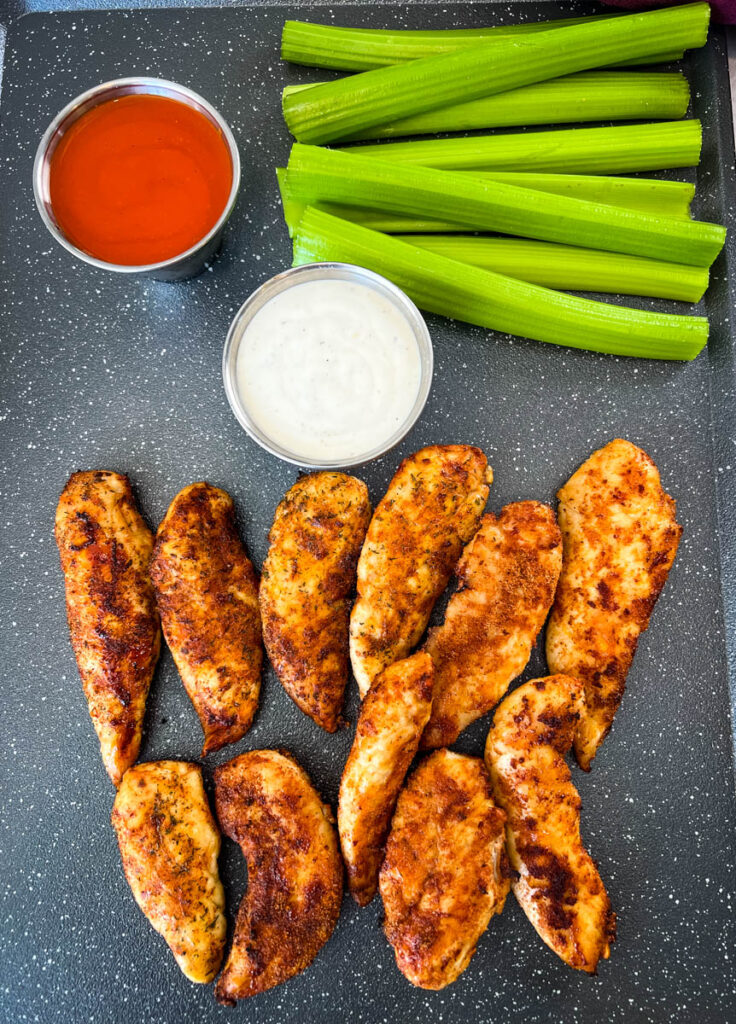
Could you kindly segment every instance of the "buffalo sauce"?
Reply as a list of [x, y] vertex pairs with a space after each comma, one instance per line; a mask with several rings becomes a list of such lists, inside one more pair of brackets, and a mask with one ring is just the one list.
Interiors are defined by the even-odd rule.
[[212, 229], [225, 209], [233, 182], [233, 167], [226, 140], [218, 128], [202, 113], [182, 102], [157, 95], [135, 94], [102, 103], [81, 116], [63, 135], [50, 160], [50, 201], [58, 226], [69, 241], [95, 258], [114, 264], [140, 266], [164, 261], [193, 247]]

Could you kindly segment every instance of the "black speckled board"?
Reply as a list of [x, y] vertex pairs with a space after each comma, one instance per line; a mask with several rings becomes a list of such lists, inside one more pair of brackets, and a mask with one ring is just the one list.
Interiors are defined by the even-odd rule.
[[[244, 537], [257, 564], [264, 558], [270, 515], [296, 473], [251, 443], [228, 410], [220, 379], [221, 351], [229, 320], [251, 289], [290, 262], [272, 171], [290, 148], [278, 111], [280, 86], [320, 74], [279, 64], [278, 41], [283, 17], [311, 15], [353, 25], [458, 26], [593, 10], [589, 5], [515, 4], [244, 8], [33, 14], [10, 26], [0, 115], [1, 291], [0, 470], [2, 482], [0, 565], [3, 698], [0, 702], [2, 781], [0, 808], [0, 1018], [3, 1022], [181, 1024], [216, 1021], [287, 1022], [606, 1022], [736, 1022], [734, 895], [736, 827], [726, 627], [734, 608], [734, 364], [726, 254], [717, 262], [706, 306], [714, 324], [710, 349], [691, 365], [622, 360], [536, 344], [429, 317], [436, 355], [435, 383], [425, 414], [401, 448], [363, 471], [377, 501], [401, 456], [425, 443], [465, 441], [482, 445], [496, 473], [489, 507], [530, 496], [551, 501], [557, 488], [590, 452], [618, 434], [647, 448], [676, 500], [685, 533], [675, 567], [636, 658], [622, 710], [590, 776], [573, 770], [584, 804], [583, 830], [619, 914], [619, 940], [596, 978], [573, 973], [545, 948], [514, 902], [490, 925], [466, 974], [443, 994], [413, 990], [398, 973], [381, 930], [378, 902], [361, 912], [347, 898], [336, 933], [307, 973], [230, 1011], [215, 1005], [211, 989], [190, 985], [136, 907], [124, 879], [109, 818], [113, 794], [102, 767], [67, 635], [62, 580], [51, 530], [57, 497], [71, 470], [104, 466], [129, 473], [152, 527], [181, 486], [204, 477], [234, 494]], [[135, 281], [96, 271], [70, 257], [48, 236], [32, 204], [31, 169], [36, 142], [53, 114], [72, 96], [102, 80], [133, 73], [160, 75], [196, 88], [226, 114], [242, 150], [244, 187], [219, 257], [201, 278], [179, 285]], [[723, 41], [717, 30], [706, 49], [685, 61], [707, 134], [696, 213], [733, 224], [734, 162]], [[277, 745], [292, 750], [332, 802], [352, 734], [325, 735], [294, 707], [268, 672], [256, 725], [241, 743], [208, 759], [207, 769], [248, 748]], [[202, 736], [167, 652], [152, 687], [142, 758], [198, 758]], [[226, 841], [221, 862], [231, 917], [246, 884], [240, 853]], [[487, 723], [481, 720], [463, 736], [459, 749], [480, 754]], [[538, 651], [523, 678], [544, 670]], [[357, 699], [352, 687], [348, 717], [355, 719]]]

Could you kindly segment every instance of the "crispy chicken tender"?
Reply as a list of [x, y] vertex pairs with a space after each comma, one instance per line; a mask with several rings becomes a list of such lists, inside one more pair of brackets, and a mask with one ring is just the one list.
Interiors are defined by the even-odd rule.
[[504, 835], [505, 816], [492, 799], [490, 782], [482, 760], [440, 749], [427, 757], [410, 777], [398, 800], [380, 876], [380, 889], [385, 911], [384, 931], [394, 950], [398, 967], [412, 984], [427, 989], [442, 989], [464, 972], [492, 916], [502, 911], [509, 888], [509, 874]]
[[388, 667], [376, 678], [363, 702], [351, 751], [342, 774], [338, 807], [338, 826], [350, 891], [359, 905], [366, 906], [375, 895], [385, 842], [396, 800], [407, 770], [417, 751], [420, 737], [429, 717], [432, 697], [433, 667], [431, 658], [425, 653], [418, 653]]
[[210, 810], [203, 786], [201, 770], [196, 764], [174, 761], [161, 761], [136, 765], [126, 772], [115, 799], [111, 820], [117, 835], [124, 871], [136, 901], [155, 930], [165, 939], [182, 971], [191, 982], [204, 983], [214, 981], [223, 957], [226, 937], [225, 900], [217, 863], [220, 847], [220, 835]]
[[642, 632], [647, 629], [652, 611], [674, 560], [682, 530], [675, 518], [675, 501], [661, 488], [659, 472], [647, 454], [628, 441], [616, 439], [592, 455], [559, 491], [559, 519], [563, 537], [563, 568], [545, 640], [549, 671], [571, 675], [584, 682], [586, 707], [573, 746], [581, 768], [588, 771], [595, 754], [610, 730], [624, 692], [626, 679]]
[[435, 665], [435, 690], [431, 717], [420, 744], [426, 748], [452, 745], [464, 728], [491, 709], [501, 699], [511, 681], [523, 671], [552, 603], [562, 561], [562, 542], [553, 509], [537, 501], [521, 501], [504, 507], [498, 517], [486, 513], [476, 534], [466, 547], [456, 569], [457, 588], [448, 605], [443, 625], [430, 631], [424, 649], [430, 654]]
[[372, 518], [358, 563], [357, 598], [350, 618], [350, 653], [352, 666], [362, 697], [366, 694], [374, 678], [388, 665], [406, 656], [420, 640], [436, 600], [444, 590], [463, 547], [477, 529], [488, 496], [492, 473], [481, 450], [464, 444], [426, 447], [402, 462]]
[[263, 567], [259, 595], [265, 645], [272, 664], [286, 692], [303, 711], [330, 733], [338, 728], [349, 667], [348, 640], [350, 596], [355, 587], [357, 561], [372, 512], [366, 485], [355, 477], [330, 471], [303, 475], [287, 493], [277, 509], [269, 535], [270, 547]]
[[343, 868], [331, 811], [322, 801], [307, 776], [291, 756], [272, 750], [257, 750], [242, 755], [215, 770], [216, 811], [224, 833], [240, 845], [248, 867], [248, 888], [239, 908], [231, 950], [214, 992], [218, 1001], [227, 1005], [274, 987], [305, 969], [330, 937], [339, 916], [343, 887]]
[[67, 615], [73, 648], [92, 720], [99, 739], [103, 762], [113, 785], [118, 786], [126, 769], [135, 762], [140, 748], [146, 700], [160, 650], [160, 624], [147, 568], [154, 539], [138, 511], [128, 477], [109, 471], [74, 472], [62, 491], [56, 512], [55, 535], [65, 579]]
[[186, 487], [174, 498], [157, 532], [150, 570], [164, 633], [185, 687], [205, 733], [203, 756], [239, 739], [249, 730], [257, 708], [262, 664], [262, 647], [257, 577], [236, 529], [234, 503], [227, 493], [203, 481]]
[[615, 935], [615, 916], [595, 863], [584, 848], [580, 835], [580, 801], [565, 758], [585, 709], [582, 683], [570, 677], [557, 675], [528, 682], [511, 693], [498, 708], [486, 744], [485, 755], [497, 803], [506, 811], [508, 850], [512, 868], [519, 874], [511, 886], [520, 905], [543, 941], [569, 966], [593, 974], [600, 958], [607, 958]]

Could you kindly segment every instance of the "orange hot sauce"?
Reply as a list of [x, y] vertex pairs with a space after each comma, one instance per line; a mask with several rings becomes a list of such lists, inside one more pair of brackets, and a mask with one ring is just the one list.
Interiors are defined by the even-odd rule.
[[74, 245], [100, 260], [120, 265], [144, 265], [159, 262], [180, 254], [199, 242], [217, 222], [227, 203], [234, 175], [228, 146], [222, 132], [200, 112], [179, 101], [155, 95], [135, 94], [100, 104], [80, 117], [64, 135], [50, 161], [50, 200], [60, 230]]

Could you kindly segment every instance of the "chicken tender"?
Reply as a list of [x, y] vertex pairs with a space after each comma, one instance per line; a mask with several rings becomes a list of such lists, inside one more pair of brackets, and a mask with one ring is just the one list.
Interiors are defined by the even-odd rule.
[[419, 641], [427, 625], [434, 603], [444, 590], [463, 547], [477, 530], [488, 495], [493, 475], [481, 450], [464, 444], [426, 447], [403, 461], [372, 518], [358, 563], [357, 598], [350, 618], [350, 652], [352, 667], [363, 698], [375, 677], [387, 666], [409, 654]]
[[218, 972], [223, 957], [226, 937], [225, 900], [217, 863], [220, 847], [220, 836], [209, 807], [203, 786], [201, 770], [195, 764], [173, 761], [138, 764], [126, 772], [116, 796], [111, 820], [117, 834], [124, 871], [136, 901], [153, 927], [168, 943], [181, 970], [190, 981], [204, 984], [213, 981]]
[[263, 568], [259, 596], [265, 646], [272, 664], [286, 692], [302, 710], [329, 733], [338, 728], [349, 667], [348, 640], [350, 597], [355, 587], [357, 561], [371, 515], [367, 488], [361, 480], [341, 473], [321, 472], [302, 476], [279, 504], [269, 536], [270, 546]]
[[394, 950], [398, 967], [412, 984], [427, 989], [442, 989], [464, 972], [492, 916], [502, 911], [510, 884], [504, 834], [505, 815], [493, 802], [489, 779], [482, 760], [441, 749], [428, 756], [410, 777], [398, 800], [380, 876], [380, 889], [385, 911], [384, 931]]
[[73, 647], [91, 717], [99, 740], [103, 762], [111, 781], [117, 787], [125, 771], [136, 761], [139, 752], [147, 696], [160, 651], [160, 624], [147, 568], [154, 539], [138, 511], [128, 477], [106, 471], [75, 472], [64, 487], [56, 510], [55, 535], [65, 579], [67, 615]]
[[435, 665], [435, 690], [431, 718], [420, 743], [425, 749], [453, 744], [462, 730], [493, 707], [505, 693], [511, 681], [523, 671], [552, 604], [562, 561], [562, 541], [553, 510], [538, 501], [522, 501], [504, 507], [498, 517], [490, 513], [483, 517], [480, 528], [465, 549], [455, 572], [458, 588], [450, 600], [442, 627], [431, 630], [424, 648], [430, 654]]
[[431, 658], [425, 653], [418, 653], [388, 667], [374, 681], [362, 705], [352, 748], [342, 775], [338, 807], [338, 826], [350, 891], [359, 905], [366, 906], [375, 895], [385, 842], [397, 797], [407, 771], [417, 751], [420, 737], [429, 717], [432, 697], [433, 667]]
[[618, 438], [590, 456], [559, 492], [559, 519], [563, 537], [563, 568], [545, 640], [549, 671], [571, 675], [585, 683], [585, 710], [573, 744], [579, 765], [586, 771], [608, 733], [624, 693], [626, 679], [642, 632], [646, 630], [655, 604], [673, 563], [682, 531], [675, 518], [675, 501], [662, 490], [658, 469], [646, 453], [629, 442]]
[[174, 498], [157, 533], [150, 570], [165, 636], [183, 682], [202, 725], [205, 737], [203, 756], [240, 739], [251, 726], [258, 704], [263, 654], [256, 574], [236, 530], [234, 504], [227, 493], [203, 481], [186, 487]]
[[231, 951], [214, 991], [218, 1002], [228, 1005], [276, 986], [305, 969], [332, 934], [339, 915], [343, 888], [343, 868], [331, 811], [315, 791], [307, 775], [290, 756], [270, 749], [248, 752], [215, 770], [216, 811], [224, 833], [239, 844], [248, 865], [248, 888], [239, 908]]
[[580, 800], [564, 758], [585, 710], [583, 684], [569, 676], [557, 675], [528, 682], [507, 696], [495, 713], [493, 726], [488, 735], [485, 752], [496, 801], [507, 813], [507, 840], [511, 866], [519, 875], [511, 886], [520, 905], [543, 941], [569, 966], [593, 974], [600, 958], [607, 958], [615, 935], [615, 916], [595, 863], [584, 848], [580, 835]]

